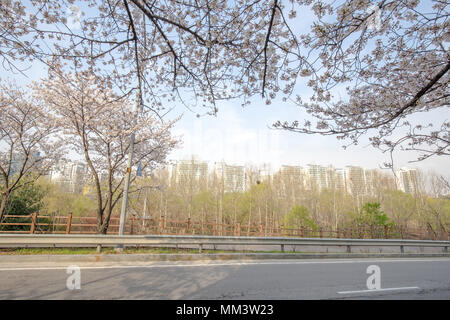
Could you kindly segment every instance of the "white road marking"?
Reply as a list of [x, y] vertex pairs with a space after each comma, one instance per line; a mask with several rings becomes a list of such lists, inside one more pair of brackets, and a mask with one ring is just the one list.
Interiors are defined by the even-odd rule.
[[[371, 263], [376, 262], [380, 263], [387, 262], [450, 262], [450, 259], [385, 259], [387, 260], [379, 259], [374, 260], [345, 260], [323, 261], [271, 261], [259, 262], [249, 261], [245, 262], [209, 263], [169, 264], [153, 264], [131, 265], [115, 265], [93, 266], [83, 266], [81, 262], [79, 266], [82, 269], [116, 269], [139, 268], [159, 268], [182, 267], [205, 267], [228, 266], [264, 265], [286, 265], [317, 264], [334, 264], [357, 263]], [[10, 271], [55, 270], [65, 270], [68, 266], [51, 267], [42, 266], [44, 267], [8, 267], [0, 268], [0, 271]], [[67, 265], [76, 263], [76, 261], [72, 262], [67, 262]]]
[[394, 288], [376, 289], [361, 290], [351, 291], [346, 291], [336, 292], [339, 294], [344, 294], [363, 293], [372, 293], [384, 291], [388, 291], [407, 290], [412, 290], [421, 289], [418, 287], [400, 287], [398, 288]]

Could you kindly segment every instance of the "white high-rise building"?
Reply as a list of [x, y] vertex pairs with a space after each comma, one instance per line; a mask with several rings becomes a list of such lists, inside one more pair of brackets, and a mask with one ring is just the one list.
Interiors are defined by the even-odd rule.
[[301, 185], [303, 186], [305, 182], [305, 177], [303, 167], [299, 166], [282, 165], [280, 169], [280, 172], [282, 179], [285, 183]]
[[406, 193], [414, 194], [418, 192], [418, 185], [417, 170], [415, 169], [406, 168], [404, 167], [397, 171], [396, 170], [396, 174], [397, 186], [399, 190], [401, 190]]
[[80, 161], [61, 161], [51, 169], [50, 173], [50, 177], [51, 181], [61, 186], [65, 189], [70, 192], [81, 192], [82, 189], [88, 177], [88, 169], [86, 164]]
[[378, 176], [378, 173], [376, 169], [366, 169], [365, 172], [365, 188], [366, 194], [370, 195], [374, 195], [375, 191], [375, 186], [376, 182], [375, 182]]
[[244, 192], [246, 189], [246, 171], [244, 166], [232, 165], [228, 165], [223, 162], [219, 162], [215, 164], [215, 174], [223, 184], [224, 192]]
[[333, 168], [332, 166], [328, 166], [330, 167], [327, 167], [327, 186], [329, 189], [346, 190], [345, 175], [345, 170], [338, 168]]
[[306, 169], [307, 181], [308, 179], [307, 186], [312, 189], [317, 188], [319, 189], [317, 190], [323, 190], [321, 189], [327, 188], [327, 167], [326, 167], [319, 165], [312, 164], [308, 164]]
[[207, 162], [191, 159], [193, 160], [179, 160], [174, 163], [169, 171], [169, 181], [176, 183], [181, 183], [188, 182], [190, 183], [195, 181], [200, 182], [206, 186], [208, 185], [208, 164]]
[[291, 192], [291, 196], [295, 197], [296, 191], [300, 188], [305, 188], [305, 175], [302, 166], [282, 165], [279, 171], [279, 176], [281, 184], [281, 188], [282, 189], [278, 190], [280, 196], [284, 197], [288, 196], [287, 191], [290, 190]]
[[346, 166], [345, 171], [345, 180], [347, 192], [353, 195], [362, 195], [366, 194], [366, 180], [365, 171], [362, 167], [354, 166]]

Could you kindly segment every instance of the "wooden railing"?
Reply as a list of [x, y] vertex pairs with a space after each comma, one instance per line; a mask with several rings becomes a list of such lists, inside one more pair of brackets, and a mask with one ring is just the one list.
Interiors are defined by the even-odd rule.
[[[392, 228], [385, 226], [356, 226], [352, 228], [340, 228], [333, 230], [322, 228], [309, 228], [303, 227], [295, 229], [287, 228], [282, 225], [276, 227], [272, 226], [236, 223], [232, 224], [217, 223], [216, 221], [194, 221], [189, 218], [185, 220], [168, 220], [163, 217], [159, 218], [143, 218], [131, 216], [127, 219], [125, 234], [134, 235], [154, 234], [159, 235], [200, 235], [223, 236], [243, 236], [278, 237], [325, 238], [369, 239], [406, 239], [429, 240], [450, 240], [450, 232], [437, 234], [427, 230], [415, 228]], [[0, 233], [35, 234], [97, 234], [97, 217], [73, 216], [70, 212], [67, 216], [44, 215], [34, 213], [30, 215], [4, 215], [4, 220], [0, 225]], [[108, 229], [108, 234], [117, 234], [119, 226], [119, 217], [111, 217]]]

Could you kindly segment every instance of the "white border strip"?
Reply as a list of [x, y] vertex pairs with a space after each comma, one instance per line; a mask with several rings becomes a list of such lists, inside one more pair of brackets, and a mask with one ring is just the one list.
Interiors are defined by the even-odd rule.
[[372, 293], [386, 291], [408, 290], [413, 290], [420, 289], [419, 287], [401, 287], [397, 288], [393, 288], [377, 289], [362, 290], [352, 291], [346, 291], [336, 292], [339, 294], [344, 294], [363, 293]]

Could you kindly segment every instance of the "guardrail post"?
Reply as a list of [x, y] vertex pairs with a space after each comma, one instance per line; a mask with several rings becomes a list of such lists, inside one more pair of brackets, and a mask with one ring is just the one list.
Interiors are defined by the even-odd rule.
[[347, 245], [347, 252], [346, 250], [347, 253], [351, 253], [351, 246], [349, 245]]
[[340, 230], [338, 227], [337, 232], [337, 237], [339, 240], [340, 236]]
[[281, 244], [281, 251], [284, 252], [284, 244]]
[[444, 253], [448, 253], [448, 247], [446, 246], [444, 246]]
[[72, 219], [72, 213], [71, 211], [68, 215], [67, 219], [66, 228], [66, 232], [64, 233], [69, 234], [70, 234]]
[[203, 246], [204, 245], [200, 243], [199, 246], [199, 252], [201, 255], [203, 247]]
[[37, 219], [37, 212], [34, 212], [32, 215], [32, 220], [30, 228], [30, 234], [33, 234], [35, 230]]
[[402, 245], [401, 244], [400, 249], [401, 253], [404, 253], [404, 246]]
[[319, 230], [320, 234], [320, 238], [323, 238], [323, 230], [321, 226]]

